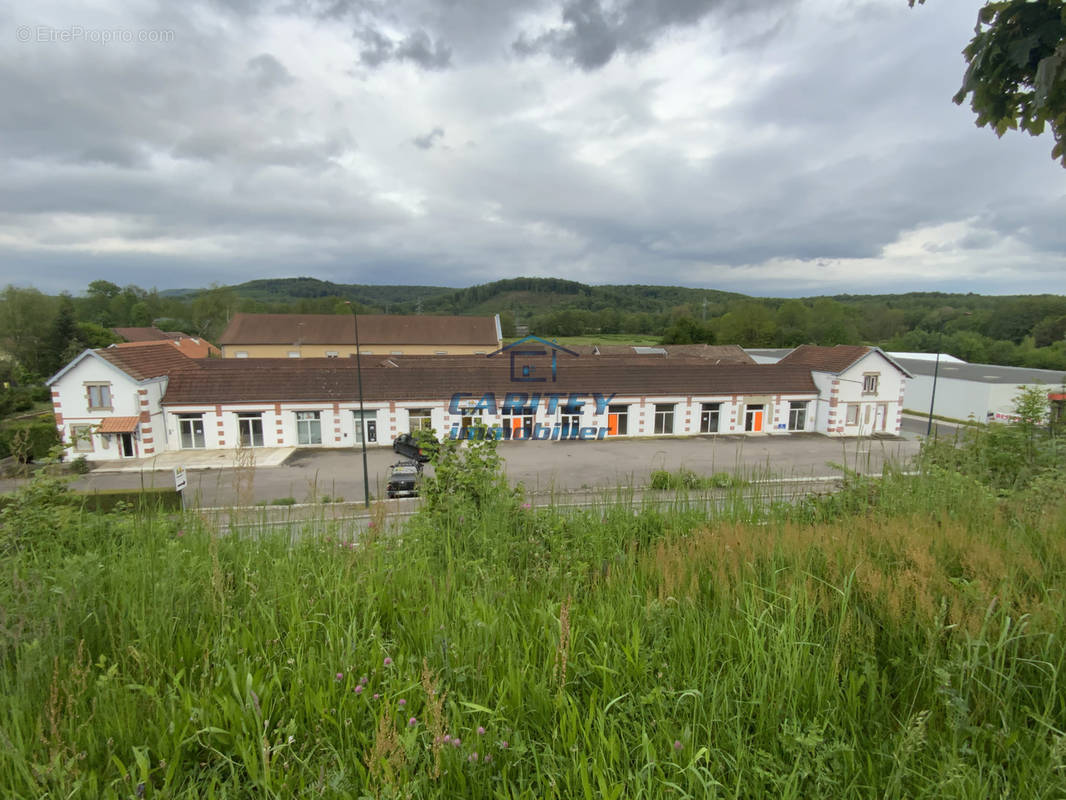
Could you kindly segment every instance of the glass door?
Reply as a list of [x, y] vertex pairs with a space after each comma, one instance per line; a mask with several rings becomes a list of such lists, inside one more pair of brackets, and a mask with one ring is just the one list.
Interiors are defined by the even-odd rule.
[[196, 449], [205, 447], [205, 437], [203, 420], [202, 415], [189, 415], [180, 417], [179, 422], [181, 445], [182, 449]]
[[355, 427], [355, 444], [362, 444], [365, 435], [367, 443], [376, 443], [377, 439], [377, 415], [375, 411], [367, 411], [362, 414], [357, 410], [353, 412]]
[[745, 430], [751, 432], [761, 432], [763, 428], [764, 407], [761, 403], [756, 405], [750, 405], [746, 406], [745, 417]]
[[262, 419], [261, 414], [243, 414], [238, 416], [239, 443], [241, 447], [263, 447], [264, 443]]

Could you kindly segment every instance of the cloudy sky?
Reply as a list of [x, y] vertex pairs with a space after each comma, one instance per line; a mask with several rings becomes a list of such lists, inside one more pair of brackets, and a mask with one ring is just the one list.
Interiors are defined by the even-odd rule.
[[934, 0], [912, 11], [904, 0], [538, 0], [85, 0], [64, 3], [39, 0], [0, 7], [0, 282], [79, 293], [94, 278], [163, 289], [306, 275], [339, 282], [465, 285], [520, 275], [564, 277], [591, 283], [681, 284], [776, 296], [891, 291], [1066, 292], [1066, 171], [1050, 158], [1051, 139], [1010, 133], [1001, 141], [950, 100], [965, 69], [960, 51], [971, 37], [979, 0]]

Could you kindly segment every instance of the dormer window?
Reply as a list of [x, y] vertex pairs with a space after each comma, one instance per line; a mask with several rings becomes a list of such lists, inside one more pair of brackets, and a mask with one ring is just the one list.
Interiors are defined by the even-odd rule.
[[866, 373], [863, 377], [863, 394], [877, 394], [879, 381], [879, 373]]

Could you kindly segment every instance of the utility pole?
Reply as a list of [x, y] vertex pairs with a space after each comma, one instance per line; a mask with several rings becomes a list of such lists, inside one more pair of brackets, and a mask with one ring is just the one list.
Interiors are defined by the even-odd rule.
[[358, 389], [359, 411], [358, 429], [362, 446], [362, 461], [364, 484], [364, 493], [365, 507], [369, 508], [369, 486], [367, 456], [366, 429], [363, 389], [363, 383], [361, 373], [361, 358], [357, 315], [354, 307], [350, 301], [345, 301], [352, 315], [354, 328], [354, 336], [356, 351]]

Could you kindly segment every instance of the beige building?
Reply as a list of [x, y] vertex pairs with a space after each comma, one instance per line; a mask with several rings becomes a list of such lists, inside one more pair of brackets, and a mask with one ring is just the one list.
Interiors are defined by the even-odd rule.
[[[345, 358], [355, 355], [355, 324], [352, 315], [279, 314], [255, 314], [237, 313], [219, 339], [223, 358]], [[487, 354], [503, 346], [499, 317], [450, 316], [358, 315], [358, 328], [361, 353], [371, 355], [462, 355]]]

